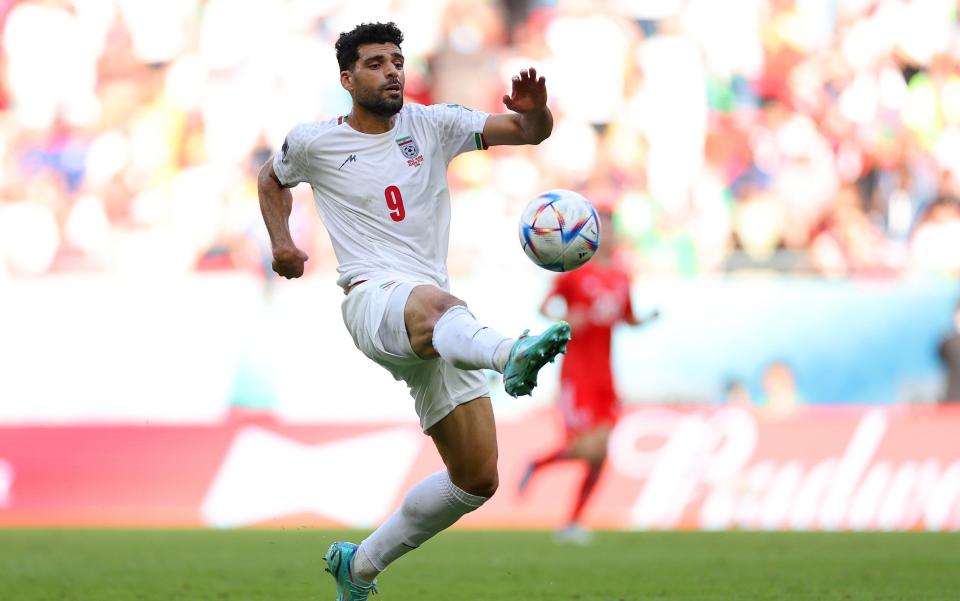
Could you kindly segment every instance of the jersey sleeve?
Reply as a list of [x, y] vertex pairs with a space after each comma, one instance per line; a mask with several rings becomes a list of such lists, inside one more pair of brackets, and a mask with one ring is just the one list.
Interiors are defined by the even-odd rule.
[[309, 157], [308, 148], [316, 133], [316, 128], [311, 124], [300, 124], [291, 129], [282, 145], [280, 152], [276, 153], [273, 160], [273, 168], [280, 183], [285, 187], [293, 187], [300, 183], [309, 181]]
[[487, 145], [482, 133], [486, 120], [489, 114], [485, 112], [473, 110], [458, 104], [439, 104], [427, 107], [427, 112], [438, 130], [443, 155], [448, 162], [461, 153], [476, 150], [486, 149]]

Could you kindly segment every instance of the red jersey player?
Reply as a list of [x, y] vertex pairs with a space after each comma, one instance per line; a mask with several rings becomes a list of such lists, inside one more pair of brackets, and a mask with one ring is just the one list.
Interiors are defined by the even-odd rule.
[[[558, 541], [587, 543], [590, 534], [579, 526], [580, 516], [598, 480], [606, 457], [608, 436], [619, 414], [619, 401], [614, 384], [611, 362], [611, 346], [613, 329], [619, 323], [639, 325], [657, 317], [657, 311], [642, 320], [635, 316], [630, 299], [631, 277], [614, 259], [611, 243], [601, 243], [596, 255], [585, 265], [573, 271], [560, 274], [539, 309], [545, 316], [556, 298], [564, 299], [566, 306], [566, 320], [571, 326], [571, 340], [562, 364], [559, 403], [567, 434], [565, 443], [558, 449], [531, 462], [525, 472], [519, 486], [522, 493], [535, 472], [546, 465], [562, 460], [581, 460], [588, 464], [568, 525], [557, 533]], [[612, 215], [607, 211], [599, 211], [602, 232], [612, 233]]]

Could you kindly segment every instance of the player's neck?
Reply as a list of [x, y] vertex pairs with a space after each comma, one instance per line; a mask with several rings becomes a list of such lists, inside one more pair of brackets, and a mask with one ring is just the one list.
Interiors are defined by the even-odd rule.
[[385, 133], [393, 129], [397, 115], [385, 117], [371, 113], [355, 104], [354, 104], [351, 112], [347, 117], [346, 121], [349, 126], [356, 131], [367, 134], [380, 134]]

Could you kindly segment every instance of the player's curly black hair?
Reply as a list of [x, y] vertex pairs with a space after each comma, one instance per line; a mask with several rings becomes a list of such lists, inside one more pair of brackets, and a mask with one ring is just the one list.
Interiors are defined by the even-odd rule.
[[351, 31], [341, 33], [335, 45], [337, 60], [341, 71], [352, 71], [359, 57], [358, 50], [359, 46], [365, 44], [374, 44], [393, 43], [399, 47], [403, 40], [403, 34], [394, 22], [378, 23], [364, 23], [357, 26]]

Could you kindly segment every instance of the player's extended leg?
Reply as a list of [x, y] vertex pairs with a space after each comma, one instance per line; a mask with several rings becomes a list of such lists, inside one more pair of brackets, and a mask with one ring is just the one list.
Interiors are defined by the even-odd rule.
[[581, 458], [571, 456], [571, 450], [581, 433], [581, 424], [583, 417], [576, 407], [577, 391], [576, 381], [567, 376], [561, 375], [558, 403], [559, 412], [563, 418], [566, 434], [564, 442], [554, 450], [538, 457], [528, 463], [518, 483], [518, 493], [523, 494], [535, 474], [542, 468], [557, 462]]
[[606, 457], [606, 448], [610, 430], [608, 426], [601, 426], [579, 434], [568, 442], [553, 451], [547, 453], [531, 461], [525, 470], [518, 484], [518, 492], [522, 494], [525, 490], [534, 474], [542, 468], [559, 461], [577, 460], [586, 462], [589, 468], [587, 477], [581, 490], [578, 502], [571, 522], [576, 522], [582, 509], [591, 492]]
[[369, 583], [392, 562], [438, 533], [454, 524], [459, 518], [481, 506], [496, 490], [498, 485], [496, 432], [492, 407], [489, 397], [482, 397], [458, 406], [428, 430], [447, 468], [428, 477], [416, 485], [406, 496], [401, 506], [385, 523], [361, 543], [354, 556], [352, 576], [364, 583]]
[[557, 533], [558, 540], [565, 542], [587, 543], [590, 539], [590, 533], [579, 527], [582, 514], [595, 489], [605, 463], [610, 429], [609, 425], [601, 425], [586, 431], [573, 442], [570, 448], [570, 457], [585, 461], [587, 465], [587, 471], [580, 484], [569, 521], [566, 527]]
[[571, 459], [569, 448], [566, 445], [530, 461], [520, 479], [518, 485], [518, 491], [520, 494], [524, 493], [533, 475], [542, 468], [559, 461], [565, 461]]
[[491, 369], [504, 374], [505, 390], [514, 397], [529, 394], [536, 385], [537, 372], [558, 354], [565, 351], [570, 335], [569, 324], [560, 321], [538, 336], [523, 336], [518, 340], [511, 339], [478, 322], [462, 300], [434, 286], [420, 285], [412, 290], [404, 308], [404, 315], [410, 344], [417, 356], [426, 359], [442, 357], [459, 369]]
[[459, 369], [490, 369], [502, 372], [514, 340], [480, 324], [468, 309], [464, 301], [434, 286], [420, 285], [412, 289], [404, 307], [404, 318], [411, 347], [419, 358], [430, 359], [442, 356]]

